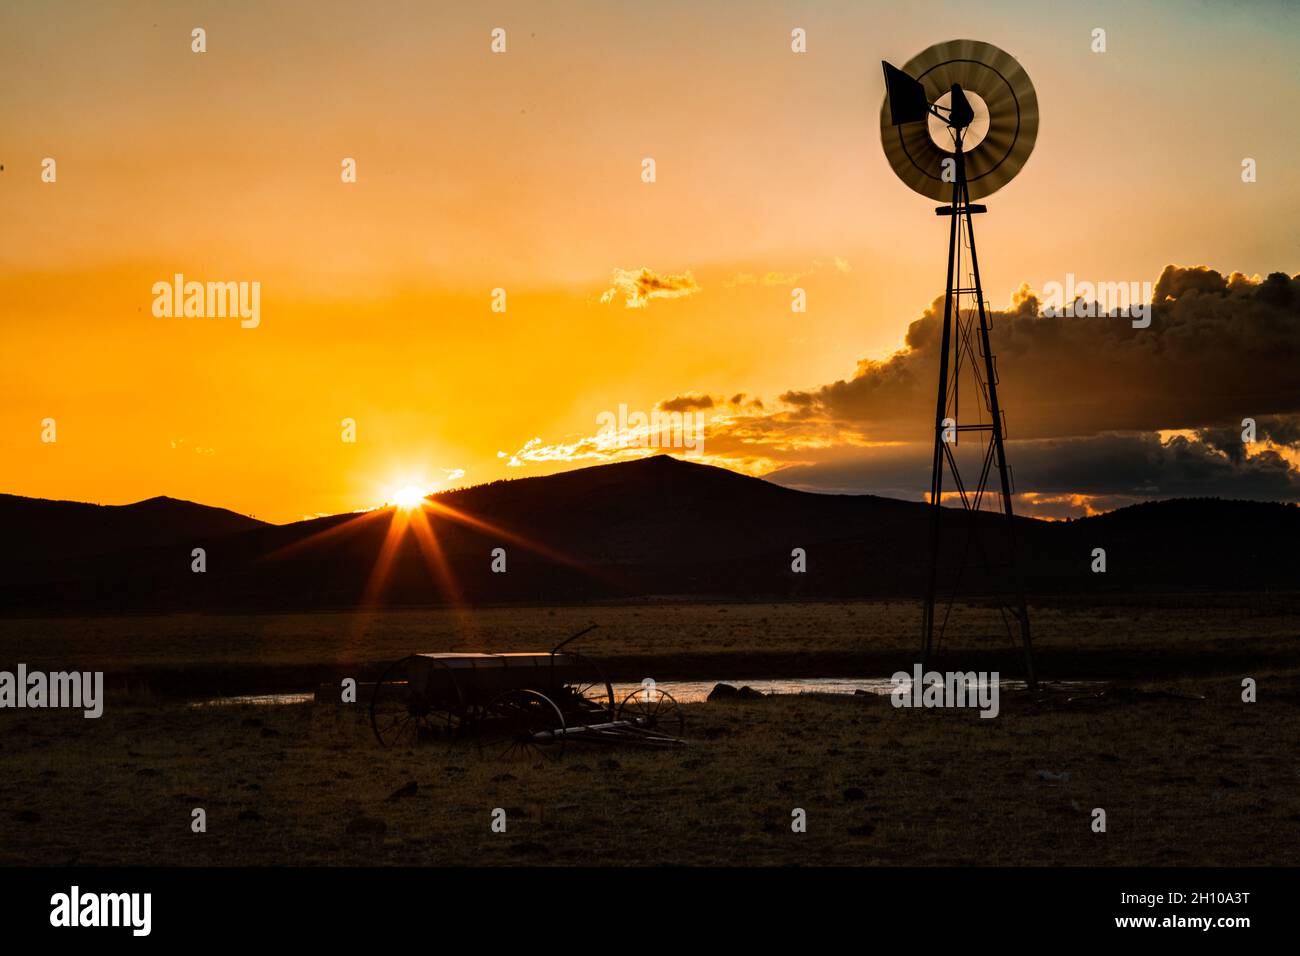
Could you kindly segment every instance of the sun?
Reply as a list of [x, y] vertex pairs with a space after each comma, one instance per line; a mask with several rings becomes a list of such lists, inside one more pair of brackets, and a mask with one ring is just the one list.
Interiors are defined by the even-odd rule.
[[395, 490], [392, 494], [392, 501], [395, 506], [404, 511], [414, 510], [420, 507], [425, 497], [424, 491], [418, 487], [411, 485], [406, 485]]

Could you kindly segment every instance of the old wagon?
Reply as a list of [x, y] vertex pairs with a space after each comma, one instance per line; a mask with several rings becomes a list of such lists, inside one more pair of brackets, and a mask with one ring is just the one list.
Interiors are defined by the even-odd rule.
[[370, 710], [372, 730], [384, 747], [403, 746], [434, 739], [473, 739], [485, 753], [502, 757], [560, 757], [568, 741], [673, 746], [683, 744], [684, 718], [676, 700], [649, 681], [617, 700], [613, 686], [594, 660], [563, 648], [593, 628], [587, 628], [546, 652], [502, 653], [417, 653], [390, 664], [374, 688]]

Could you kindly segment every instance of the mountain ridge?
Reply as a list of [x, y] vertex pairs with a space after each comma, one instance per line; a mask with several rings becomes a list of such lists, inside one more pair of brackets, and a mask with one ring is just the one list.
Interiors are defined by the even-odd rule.
[[[497, 481], [434, 494], [410, 528], [405, 513], [389, 508], [274, 525], [221, 509], [161, 496], [122, 506], [97, 506], [0, 495], [0, 525], [8, 539], [30, 543], [0, 554], [0, 609], [238, 610], [392, 605], [534, 603], [636, 598], [650, 593], [780, 599], [918, 596], [928, 578], [931, 514], [928, 504], [866, 495], [829, 495], [796, 490], [713, 466], [657, 455], [541, 476]], [[1297, 580], [1300, 563], [1289, 544], [1300, 534], [1300, 507], [1276, 503], [1174, 498], [1061, 523], [1018, 517], [1017, 542], [1030, 593], [1282, 588]], [[941, 510], [945, 542], [962, 542], [973, 526], [993, 562], [1005, 561], [1005, 523], [997, 513], [972, 517], [956, 508]], [[977, 595], [993, 595], [997, 577], [976, 567], [960, 569], [961, 580]], [[941, 561], [941, 582], [958, 580], [956, 552]], [[1107, 550], [1107, 573], [1091, 572], [1093, 550]], [[191, 571], [191, 552], [204, 547], [206, 572]], [[506, 552], [506, 573], [492, 571], [495, 549]], [[796, 549], [802, 549], [806, 570], [795, 572]], [[53, 530], [42, 520], [58, 512]]]

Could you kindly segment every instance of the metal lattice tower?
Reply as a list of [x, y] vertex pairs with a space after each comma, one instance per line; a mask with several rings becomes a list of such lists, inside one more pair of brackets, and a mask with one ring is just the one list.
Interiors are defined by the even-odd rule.
[[[884, 63], [887, 95], [882, 111], [882, 139], [892, 167], [911, 188], [931, 198], [951, 201], [934, 212], [949, 219], [949, 250], [935, 413], [932, 468], [930, 564], [922, 622], [921, 657], [922, 667], [940, 649], [951, 609], [974, 557], [981, 558], [987, 577], [979, 583], [987, 588], [995, 581], [1003, 620], [1012, 641], [1017, 642], [1007, 618], [1016, 621], [1030, 687], [1036, 687], [1029, 618], [1016, 541], [1012, 478], [1005, 451], [1006, 423], [997, 393], [998, 373], [990, 342], [990, 311], [983, 295], [972, 218], [988, 209], [971, 201], [996, 191], [1017, 173], [1031, 152], [1037, 128], [1037, 105], [1032, 85], [1017, 62], [995, 46], [962, 39], [933, 46], [908, 62], [902, 71]], [[974, 481], [964, 479], [958, 453], [962, 437], [975, 438], [977, 455], [965, 468]], [[956, 544], [959, 556], [950, 582], [941, 581], [942, 554], [948, 544]], [[945, 493], [961, 502], [961, 511], [942, 507]]]

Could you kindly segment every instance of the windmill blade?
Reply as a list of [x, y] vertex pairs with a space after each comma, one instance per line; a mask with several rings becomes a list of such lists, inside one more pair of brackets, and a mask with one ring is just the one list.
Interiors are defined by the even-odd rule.
[[[1033, 149], [1038, 127], [1038, 107], [1034, 87], [1020, 64], [1003, 50], [982, 41], [963, 39], [935, 44], [908, 61], [900, 70], [886, 64], [887, 88], [892, 70], [900, 77], [918, 84], [927, 102], [935, 102], [958, 86], [964, 94], [978, 96], [987, 112], [988, 128], [977, 144], [964, 150], [970, 200], [987, 197], [1012, 179], [1024, 165]], [[944, 160], [954, 156], [951, 142], [945, 147], [933, 140], [929, 125], [910, 120], [903, 124], [896, 123], [893, 108], [897, 99], [901, 115], [915, 116], [916, 90], [906, 93], [890, 89], [881, 110], [881, 142], [894, 173], [911, 189], [936, 201], [951, 200], [952, 184], [943, 180]]]

